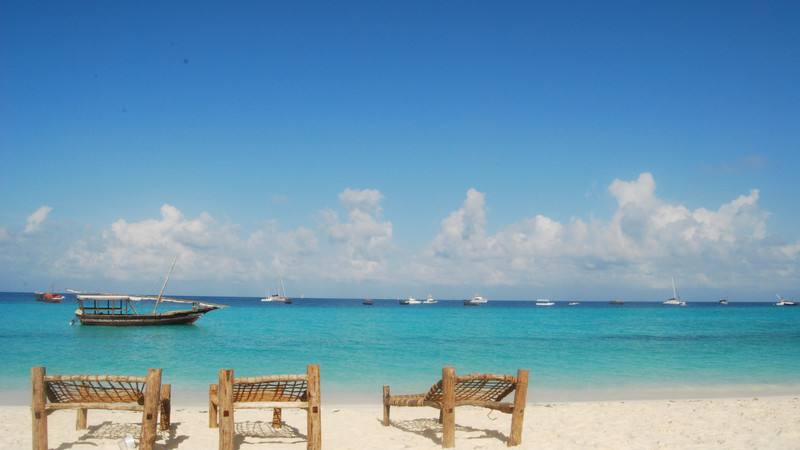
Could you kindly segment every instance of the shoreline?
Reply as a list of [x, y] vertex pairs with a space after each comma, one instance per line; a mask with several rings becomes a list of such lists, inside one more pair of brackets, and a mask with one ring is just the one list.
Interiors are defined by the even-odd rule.
[[[799, 395], [718, 399], [548, 402], [527, 403], [520, 448], [718, 448], [778, 449], [795, 447], [800, 440], [800, 393]], [[361, 404], [328, 404], [322, 403], [322, 441], [325, 448], [348, 449], [373, 448], [406, 448], [441, 449], [441, 427], [438, 423], [438, 411], [428, 407], [391, 407], [391, 426], [381, 426], [382, 407], [379, 403]], [[56, 411], [48, 418], [49, 447], [67, 448], [76, 445], [89, 445], [99, 449], [116, 449], [118, 440], [138, 433], [139, 413], [117, 411], [89, 410], [87, 430], [75, 430], [75, 411]], [[270, 426], [272, 415], [269, 410], [235, 410], [237, 442], [246, 448], [305, 448], [305, 411], [284, 408], [282, 429], [274, 429]], [[510, 427], [510, 415], [474, 407], [458, 407], [456, 411], [456, 449], [505, 449]], [[208, 427], [207, 407], [173, 405], [171, 430], [160, 433], [156, 448], [167, 449], [216, 448], [219, 430]], [[0, 410], [0, 448], [29, 448], [31, 444], [30, 412], [28, 406], [2, 406]]]

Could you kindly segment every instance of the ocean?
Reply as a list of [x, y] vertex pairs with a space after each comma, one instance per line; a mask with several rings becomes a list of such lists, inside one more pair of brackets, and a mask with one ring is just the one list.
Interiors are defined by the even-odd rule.
[[4, 320], [0, 320], [0, 405], [29, 405], [31, 366], [45, 366], [50, 374], [96, 374], [145, 375], [147, 368], [163, 368], [163, 382], [173, 384], [173, 405], [206, 405], [208, 385], [216, 382], [219, 368], [233, 368], [236, 377], [305, 372], [306, 364], [321, 364], [323, 403], [380, 403], [382, 385], [390, 385], [393, 393], [422, 393], [441, 377], [441, 366], [455, 366], [457, 374], [480, 372], [515, 374], [518, 368], [530, 370], [529, 402], [638, 399], [643, 398], [697, 398], [800, 394], [800, 307], [778, 307], [771, 303], [689, 303], [684, 308], [651, 302], [627, 302], [623, 305], [586, 301], [574, 307], [562, 301], [551, 307], [535, 306], [535, 301], [493, 301], [481, 306], [464, 306], [461, 300], [402, 306], [395, 300], [375, 300], [374, 306], [364, 306], [361, 299], [295, 299], [293, 304], [259, 302], [259, 298], [183, 297], [231, 306], [206, 314], [193, 325], [149, 327], [105, 327], [70, 325], [77, 303], [73, 294], [60, 304], [35, 303], [33, 293], [0, 293], [0, 305]]

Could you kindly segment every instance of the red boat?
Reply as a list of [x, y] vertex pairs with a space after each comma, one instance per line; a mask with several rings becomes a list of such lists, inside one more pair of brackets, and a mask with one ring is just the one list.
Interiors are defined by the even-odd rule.
[[60, 303], [66, 298], [62, 295], [57, 293], [49, 293], [35, 292], [35, 300], [38, 301], [48, 303]]

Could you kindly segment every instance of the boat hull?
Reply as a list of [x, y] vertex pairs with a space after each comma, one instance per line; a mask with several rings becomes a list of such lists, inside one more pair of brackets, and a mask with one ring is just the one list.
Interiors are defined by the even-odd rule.
[[77, 314], [78, 319], [82, 325], [107, 326], [140, 326], [163, 325], [188, 325], [192, 324], [200, 318], [204, 314], [216, 308], [202, 308], [195, 310], [173, 311], [157, 314]]
[[64, 298], [65, 297], [61, 295], [56, 293], [45, 293], [35, 292], [35, 300], [40, 302], [49, 303], [61, 303]]

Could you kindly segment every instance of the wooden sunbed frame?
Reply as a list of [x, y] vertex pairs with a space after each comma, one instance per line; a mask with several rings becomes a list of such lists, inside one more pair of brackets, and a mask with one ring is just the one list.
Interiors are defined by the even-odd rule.
[[308, 365], [306, 374], [234, 378], [232, 369], [223, 369], [219, 371], [219, 384], [212, 384], [209, 388], [209, 428], [219, 427], [219, 450], [230, 450], [234, 448], [235, 429], [234, 418], [234, 409], [250, 409], [273, 408], [273, 427], [277, 428], [281, 426], [281, 408], [298, 408], [307, 410], [307, 449], [321, 449], [320, 365]]
[[[443, 367], [441, 380], [434, 384], [426, 394], [390, 395], [389, 386], [383, 386], [383, 401], [384, 409], [383, 426], [390, 425], [390, 406], [429, 406], [440, 410], [439, 422], [443, 424], [442, 448], [455, 447], [455, 407], [467, 405], [483, 407], [511, 414], [512, 418], [510, 435], [507, 443], [508, 447], [520, 445], [529, 373], [527, 370], [518, 370], [516, 377], [509, 375], [483, 374], [482, 373], [456, 376], [454, 367]], [[501, 402], [510, 392], [514, 392], [514, 402]]]
[[146, 450], [152, 450], [155, 444], [160, 414], [160, 429], [165, 430], [170, 428], [171, 388], [169, 384], [161, 385], [161, 369], [149, 369], [146, 377], [102, 375], [46, 375], [45, 367], [32, 367], [31, 372], [32, 394], [31, 410], [32, 416], [33, 450], [46, 450], [48, 445], [47, 424], [47, 416], [56, 410], [69, 409], [77, 409], [76, 430], [87, 429], [87, 409], [143, 411], [139, 448]]

